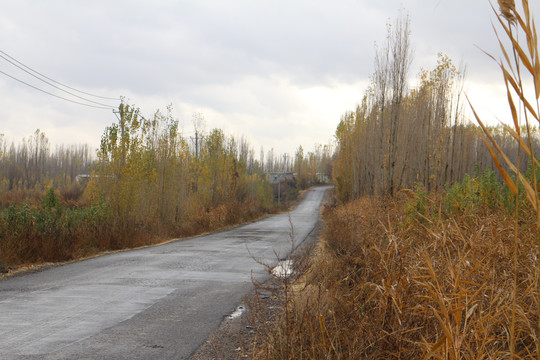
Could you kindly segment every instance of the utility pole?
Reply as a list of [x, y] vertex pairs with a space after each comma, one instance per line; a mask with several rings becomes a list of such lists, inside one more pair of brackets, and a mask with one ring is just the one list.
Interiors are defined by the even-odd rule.
[[251, 176], [251, 201], [254, 202], [254, 163], [253, 158], [252, 156], [250, 160]]
[[278, 176], [278, 203], [280, 203], [280, 190], [281, 176]]
[[196, 130], [195, 132], [195, 136], [189, 138], [194, 142], [195, 150], [195, 155], [198, 160], [199, 157], [199, 153], [200, 143], [203, 140], [204, 136], [198, 134], [200, 133]]
[[125, 107], [128, 105], [124, 105], [123, 99], [118, 110], [113, 109], [113, 112], [117, 118], [119, 122], [120, 128], [120, 136], [121, 158], [121, 163], [120, 165], [122, 170], [124, 168], [126, 157], [126, 148], [124, 140], [125, 130], [125, 124], [126, 118], [125, 120], [126, 110], [130, 109]]
[[120, 128], [121, 132], [120, 136], [121, 142], [120, 141], [121, 146], [121, 150], [122, 154], [121, 163], [123, 169], [126, 157], [126, 152], [124, 139], [125, 127], [125, 114], [121, 106], [120, 117]]
[[[197, 159], [199, 156], [199, 128], [200, 130], [203, 125], [204, 127], [204, 116], [203, 114], [199, 112], [195, 112], [194, 114], [193, 112], [193, 123], [195, 130], [195, 139], [191, 138], [191, 139], [195, 141], [195, 153]], [[203, 136], [200, 136], [200, 140], [203, 140]]]

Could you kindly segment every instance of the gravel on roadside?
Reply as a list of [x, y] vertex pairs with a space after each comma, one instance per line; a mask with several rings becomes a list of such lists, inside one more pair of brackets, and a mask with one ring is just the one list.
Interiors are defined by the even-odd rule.
[[[244, 359], [255, 359], [254, 346], [260, 340], [260, 336], [282, 312], [283, 304], [282, 299], [284, 292], [282, 281], [278, 279], [272, 278], [261, 284], [254, 284], [254, 289], [245, 296], [241, 306], [245, 309], [241, 316], [232, 318], [226, 314], [219, 328], [212, 332], [208, 339], [203, 344], [190, 358], [190, 360], [213, 360]], [[319, 220], [312, 232], [293, 252], [289, 257], [294, 261], [298, 259], [308, 259], [312, 256], [314, 247], [318, 240], [322, 230], [322, 221]], [[294, 274], [293, 277], [300, 275]]]

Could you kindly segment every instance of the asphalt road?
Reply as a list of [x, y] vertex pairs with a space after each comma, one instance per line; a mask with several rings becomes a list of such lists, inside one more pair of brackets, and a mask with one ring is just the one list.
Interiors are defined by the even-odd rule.
[[270, 276], [266, 268], [253, 259], [274, 265], [291, 251], [290, 221], [293, 225], [296, 246], [302, 242], [314, 227], [318, 219], [318, 212], [326, 188], [316, 188], [309, 191], [300, 205], [291, 212], [265, 218], [257, 222], [221, 232], [153, 247], [113, 254], [61, 266], [36, 273], [0, 279], [0, 359], [186, 359], [204, 342], [212, 330], [218, 327], [225, 316], [232, 313], [252, 286], [252, 276], [260, 281]]

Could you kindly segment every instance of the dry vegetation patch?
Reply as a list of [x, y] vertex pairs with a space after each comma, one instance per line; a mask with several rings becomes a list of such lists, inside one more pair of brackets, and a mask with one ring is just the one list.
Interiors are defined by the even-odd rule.
[[[439, 201], [431, 200], [424, 216], [405, 211], [410, 200], [381, 200], [371, 197], [365, 197], [345, 205], [326, 209], [324, 216], [325, 226], [321, 250], [305, 277], [305, 286], [290, 291], [281, 319], [267, 335], [268, 340], [260, 346], [257, 358], [361, 359], [368, 358], [403, 358], [410, 359], [429, 358], [462, 359], [502, 358], [510, 357], [511, 321], [512, 315], [514, 230], [512, 219], [502, 212], [485, 210], [474, 216], [445, 216]], [[516, 354], [523, 358], [535, 357], [535, 327], [537, 322], [535, 246], [532, 221], [523, 220], [519, 226], [518, 268], [516, 273], [518, 287], [515, 334], [516, 340]]]

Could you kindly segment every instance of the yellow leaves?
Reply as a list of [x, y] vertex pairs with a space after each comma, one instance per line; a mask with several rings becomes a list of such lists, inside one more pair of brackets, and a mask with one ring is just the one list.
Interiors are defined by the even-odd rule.
[[226, 137], [222, 130], [216, 129], [203, 138], [199, 137], [197, 152], [189, 148], [188, 139], [182, 138], [178, 131], [178, 123], [171, 116], [156, 112], [153, 119], [147, 119], [140, 115], [138, 111], [126, 105], [121, 105], [119, 123], [108, 127], [103, 136], [99, 173], [115, 175], [100, 178], [99, 190], [114, 206], [116, 217], [129, 219], [138, 223], [158, 223], [163, 222], [177, 226], [191, 216], [196, 221], [207, 212], [216, 218], [210, 225], [223, 224], [231, 218], [224, 218], [221, 206], [225, 204], [238, 204], [245, 200], [250, 194], [253, 205], [257, 203], [255, 196], [268, 197], [266, 189], [272, 190], [261, 175], [254, 174], [252, 183], [247, 173], [246, 154], [240, 159], [238, 145], [233, 137]]

